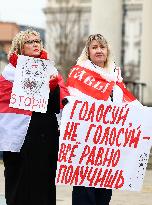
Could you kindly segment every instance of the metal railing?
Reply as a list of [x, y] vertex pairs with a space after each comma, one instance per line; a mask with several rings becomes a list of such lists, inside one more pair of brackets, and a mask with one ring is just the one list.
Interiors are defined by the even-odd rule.
[[146, 83], [139, 82], [129, 81], [124, 81], [125, 84], [128, 89], [129, 90], [130, 90], [137, 99], [142, 103], [143, 103], [144, 95], [144, 88], [146, 87]]

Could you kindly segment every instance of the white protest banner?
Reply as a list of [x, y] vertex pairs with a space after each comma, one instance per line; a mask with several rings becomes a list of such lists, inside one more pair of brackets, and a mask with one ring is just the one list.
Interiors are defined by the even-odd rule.
[[77, 99], [74, 97], [68, 97], [69, 102], [63, 110], [61, 122], [61, 128], [60, 143], [58, 157], [58, 162], [56, 178], [56, 184], [73, 185], [91, 187], [103, 187], [113, 189], [136, 191], [140, 191], [142, 187], [144, 177], [150, 150], [152, 143], [152, 108], [141, 106], [141, 107], [129, 104], [129, 105], [120, 106], [104, 101], [95, 101], [87, 99]]
[[10, 107], [16, 108], [33, 111], [45, 113], [47, 109], [48, 100], [49, 96], [49, 84], [50, 76], [56, 74], [57, 74], [57, 70], [49, 60], [47, 60], [20, 55], [18, 58], [13, 86], [10, 103]]

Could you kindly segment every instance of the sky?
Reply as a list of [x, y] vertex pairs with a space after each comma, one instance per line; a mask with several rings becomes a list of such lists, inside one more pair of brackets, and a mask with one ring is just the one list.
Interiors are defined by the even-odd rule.
[[0, 0], [0, 21], [14, 22], [18, 24], [24, 25], [35, 26], [41, 28], [45, 28], [45, 16], [43, 13], [42, 9], [46, 6], [47, 0]]

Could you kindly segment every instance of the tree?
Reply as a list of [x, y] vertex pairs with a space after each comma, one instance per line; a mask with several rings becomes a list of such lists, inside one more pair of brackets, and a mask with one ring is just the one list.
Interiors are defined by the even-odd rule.
[[50, 8], [48, 12], [44, 11], [46, 12], [44, 13], [49, 13], [51, 18], [49, 19], [47, 28], [47, 46], [49, 46], [49, 50], [51, 54], [52, 53], [55, 58], [56, 63], [59, 68], [64, 76], [66, 78], [69, 71], [70, 67], [76, 63], [76, 60], [80, 54], [81, 51], [84, 46], [84, 42], [85, 38], [88, 34], [88, 32], [84, 33], [83, 29], [83, 12], [82, 8], [77, 5], [72, 5], [69, 1], [63, 2], [65, 3], [60, 2], [58, 7], [52, 8]]

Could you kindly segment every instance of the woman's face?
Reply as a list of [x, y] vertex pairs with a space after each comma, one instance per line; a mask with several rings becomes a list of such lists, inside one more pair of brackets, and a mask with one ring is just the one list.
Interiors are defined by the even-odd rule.
[[38, 57], [40, 56], [41, 48], [41, 41], [39, 37], [39, 36], [32, 34], [30, 35], [28, 35], [25, 40], [25, 42], [22, 49], [22, 54], [26, 56], [34, 57]]
[[97, 41], [95, 40], [93, 40], [90, 45], [88, 50], [90, 59], [93, 63], [101, 67], [105, 67], [104, 66], [107, 59], [108, 54], [108, 50], [107, 47], [104, 46]]

